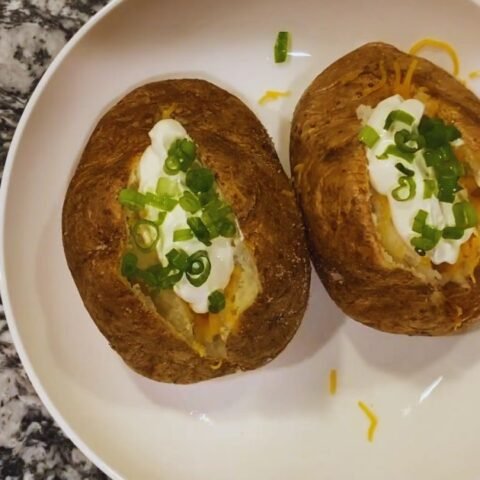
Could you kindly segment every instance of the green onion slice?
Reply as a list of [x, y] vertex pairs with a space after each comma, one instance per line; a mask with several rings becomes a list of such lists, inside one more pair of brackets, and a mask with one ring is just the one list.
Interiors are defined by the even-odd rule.
[[174, 197], [180, 195], [180, 189], [176, 181], [164, 177], [160, 177], [157, 183], [156, 192], [157, 196], [163, 196]]
[[386, 149], [383, 154], [377, 157], [379, 159], [386, 159], [390, 156], [393, 156], [404, 159], [410, 163], [412, 163], [414, 159], [414, 155], [413, 153], [405, 152], [401, 151], [396, 145], [389, 145]]
[[186, 172], [190, 167], [194, 161], [196, 156], [196, 145], [190, 140], [186, 138], [182, 139], [178, 139], [172, 143], [168, 151], [168, 156], [164, 168], [167, 173], [171, 175], [178, 173], [180, 171]]
[[274, 47], [274, 53], [275, 63], [282, 63], [286, 61], [288, 53], [290, 35], [289, 32], [282, 31], [278, 32], [276, 40]]
[[119, 194], [118, 200], [122, 206], [133, 209], [139, 209], [144, 207], [146, 203], [145, 196], [136, 190], [128, 188], [121, 190]]
[[233, 221], [229, 219], [225, 218], [220, 220], [216, 223], [216, 227], [218, 230], [219, 235], [223, 237], [230, 238], [234, 237], [237, 231], [234, 221]]
[[161, 210], [170, 211], [177, 205], [178, 201], [174, 198], [166, 195], [158, 196], [148, 191], [145, 195], [146, 200], [146, 204], [150, 205]]
[[462, 135], [458, 128], [456, 127], [452, 124], [446, 126], [446, 133], [448, 141], [451, 142], [461, 138], [463, 136]]
[[156, 221], [157, 225], [161, 226], [165, 220], [167, 214], [168, 213], [164, 211], [160, 211], [159, 210], [157, 219]]
[[408, 153], [414, 153], [421, 149], [425, 147], [425, 141], [424, 137], [418, 134], [409, 132], [408, 130], [401, 130], [395, 133], [394, 138], [396, 145], [400, 151]]
[[418, 211], [418, 212], [414, 219], [412, 230], [417, 233], [422, 233], [424, 225], [426, 224], [426, 220], [428, 216], [428, 213], [424, 210], [422, 209]]
[[164, 162], [164, 166], [163, 169], [166, 174], [171, 175], [175, 175], [179, 173], [180, 169], [180, 161], [177, 157], [169, 155]]
[[406, 176], [409, 177], [413, 177], [414, 175], [414, 171], [409, 169], [399, 162], [400, 163], [396, 163], [395, 166], [398, 170]]
[[208, 297], [208, 304], [209, 312], [214, 313], [218, 313], [224, 309], [226, 304], [225, 297], [224, 293], [220, 290], [214, 290]]
[[211, 264], [207, 252], [203, 250], [196, 252], [190, 256], [188, 260], [188, 264], [186, 270], [186, 275], [187, 279], [193, 286], [198, 287], [204, 284], [208, 278], [210, 274], [211, 268]]
[[189, 170], [186, 175], [186, 183], [187, 187], [195, 193], [203, 192], [204, 193], [209, 191], [214, 185], [215, 177], [212, 171], [207, 168], [202, 167]]
[[424, 182], [424, 190], [423, 197], [424, 199], [428, 199], [437, 194], [438, 192], [437, 183], [435, 180], [431, 179], [425, 179]]
[[178, 249], [173, 249], [165, 255], [170, 265], [184, 272], [185, 272], [188, 266], [189, 258], [188, 254], [184, 250]]
[[187, 219], [187, 223], [193, 232], [196, 238], [203, 243], [208, 246], [212, 245], [211, 244], [209, 231], [203, 221], [198, 217], [191, 217]]
[[422, 237], [431, 241], [433, 241], [435, 246], [437, 244], [441, 237], [442, 232], [438, 229], [435, 228], [428, 225], [424, 225], [422, 231]]
[[405, 176], [401, 176], [398, 181], [399, 186], [395, 188], [392, 192], [392, 196], [395, 200], [400, 201], [406, 201], [410, 200], [415, 197], [416, 191], [416, 184], [413, 178]]
[[194, 235], [191, 229], [178, 229], [173, 232], [173, 241], [176, 242], [188, 241], [194, 238]]
[[136, 221], [132, 228], [132, 237], [135, 244], [140, 250], [145, 251], [150, 251], [156, 244], [159, 238], [159, 227], [155, 222], [145, 219], [140, 220]]
[[395, 110], [390, 112], [386, 119], [384, 129], [388, 130], [394, 122], [401, 122], [407, 125], [412, 125], [414, 121], [414, 117], [409, 113], [402, 110]]
[[456, 227], [460, 228], [465, 229], [473, 227], [477, 225], [478, 221], [477, 213], [475, 208], [470, 202], [462, 201], [464, 202], [459, 202], [453, 205], [452, 209], [456, 224]]
[[137, 264], [138, 260], [136, 255], [131, 252], [127, 252], [129, 253], [124, 254], [122, 258], [121, 267], [121, 274], [127, 278], [130, 278], [134, 276], [137, 271]]
[[179, 203], [183, 210], [193, 214], [200, 210], [201, 206], [199, 199], [191, 192], [185, 191], [182, 197], [180, 198]]
[[410, 240], [411, 244], [419, 254], [423, 256], [424, 254], [418, 252], [418, 250], [425, 252], [434, 248], [436, 244], [435, 242], [427, 238], [419, 237], [415, 237]]
[[365, 125], [360, 131], [358, 139], [363, 143], [369, 148], [373, 148], [379, 139], [380, 137], [376, 131], [375, 129], [368, 125]]
[[443, 238], [448, 239], [453, 239], [457, 240], [462, 238], [464, 234], [464, 229], [457, 227], [445, 227], [442, 232], [442, 234]]

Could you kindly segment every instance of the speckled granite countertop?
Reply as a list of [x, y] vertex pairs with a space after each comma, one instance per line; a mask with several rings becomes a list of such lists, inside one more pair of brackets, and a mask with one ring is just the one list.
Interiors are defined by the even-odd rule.
[[[49, 415], [36, 395], [22, 367], [11, 341], [3, 311], [0, 306], [0, 480], [107, 479], [104, 475], [84, 457], [62, 433]], [[66, 42], [84, 22], [105, 4], [108, 0], [0, 0], [0, 163], [2, 172], [9, 146], [16, 126], [28, 99], [52, 58], [56, 55]]]

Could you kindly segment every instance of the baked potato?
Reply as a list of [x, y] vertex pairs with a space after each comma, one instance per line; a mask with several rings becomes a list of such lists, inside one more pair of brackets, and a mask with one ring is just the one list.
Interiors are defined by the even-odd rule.
[[330, 296], [345, 313], [359, 322], [382, 331], [412, 335], [444, 335], [463, 330], [477, 322], [480, 314], [480, 245], [477, 227], [477, 213], [480, 206], [480, 103], [476, 96], [454, 77], [429, 61], [402, 52], [389, 44], [369, 43], [344, 56], [318, 75], [304, 93], [296, 107], [292, 123], [290, 154], [295, 186], [305, 221], [309, 246], [314, 265]]
[[193, 79], [174, 79], [147, 84], [132, 91], [105, 114], [92, 133], [68, 188], [63, 207], [63, 243], [68, 266], [87, 310], [112, 347], [133, 370], [160, 382], [191, 383], [243, 370], [254, 369], [273, 359], [288, 343], [300, 324], [307, 302], [310, 278], [310, 266], [301, 217], [292, 188], [280, 164], [271, 139], [257, 118], [239, 99], [209, 82]]

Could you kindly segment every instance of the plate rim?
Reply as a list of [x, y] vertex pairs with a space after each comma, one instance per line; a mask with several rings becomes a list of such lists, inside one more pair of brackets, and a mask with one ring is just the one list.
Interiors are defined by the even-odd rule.
[[65, 59], [84, 36], [97, 24], [126, 0], [110, 0], [100, 10], [87, 20], [85, 24], [80, 28], [60, 50], [49, 65], [30, 97], [26, 105], [16, 128], [7, 154], [0, 187], [0, 289], [5, 317], [14, 346], [29, 380], [44, 406], [65, 435], [87, 458], [91, 462], [105, 474], [115, 480], [123, 480], [123, 477], [95, 453], [79, 436], [55, 406], [47, 392], [39, 380], [18, 332], [16, 319], [10, 302], [9, 287], [5, 269], [5, 242], [6, 202], [10, 185], [11, 174], [19, 146], [22, 140], [26, 125], [39, 99], [52, 76]]

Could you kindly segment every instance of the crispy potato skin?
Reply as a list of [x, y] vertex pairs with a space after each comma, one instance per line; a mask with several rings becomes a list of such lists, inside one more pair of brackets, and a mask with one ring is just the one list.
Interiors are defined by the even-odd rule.
[[[140, 374], [158, 381], [178, 383], [190, 383], [260, 366], [274, 357], [286, 346], [299, 325], [306, 307], [310, 278], [310, 269], [301, 218], [291, 186], [281, 166], [269, 136], [254, 114], [236, 97], [206, 81], [181, 79], [151, 83], [134, 90], [108, 111], [98, 124], [90, 138], [68, 189], [63, 208], [63, 243], [68, 264], [85, 306], [102, 333], [127, 364]], [[216, 359], [202, 358], [172, 329], [142, 294], [134, 291], [120, 272], [120, 263], [127, 241], [128, 232], [125, 213], [117, 200], [119, 191], [125, 187], [140, 155], [150, 143], [148, 132], [165, 112], [182, 123], [198, 146], [202, 162], [216, 173], [219, 186], [225, 198], [232, 206], [241, 226], [247, 244], [255, 258], [262, 289], [253, 305], [243, 313], [228, 340], [227, 358], [218, 369]]]
[[[480, 296], [479, 269], [475, 268], [474, 279], [463, 286], [450, 282], [443, 286], [431, 284], [412, 271], [395, 264], [386, 257], [374, 223], [370, 184], [364, 147], [357, 139], [361, 124], [356, 115], [356, 109], [360, 104], [374, 106], [393, 93], [394, 62], [398, 62], [403, 76], [414, 58], [389, 45], [381, 43], [370, 43], [348, 54], [334, 63], [316, 78], [304, 93], [295, 110], [291, 134], [291, 167], [295, 170], [294, 181], [306, 224], [308, 241], [314, 265], [331, 297], [346, 314], [367, 325], [387, 332], [415, 335], [444, 335], [467, 328], [478, 320], [480, 311]], [[480, 103], [476, 96], [449, 74], [429, 61], [419, 58], [413, 79], [415, 88], [424, 87], [430, 96], [438, 102], [439, 109], [437, 115], [448, 122], [455, 122], [470, 149], [480, 153]], [[374, 89], [380, 84], [382, 64], [386, 71], [389, 80], [382, 88]]]

